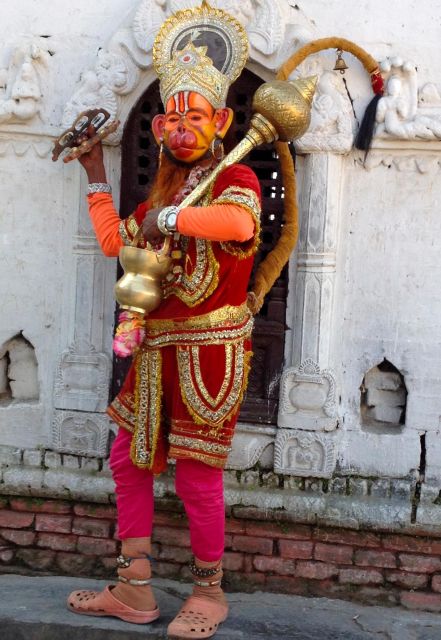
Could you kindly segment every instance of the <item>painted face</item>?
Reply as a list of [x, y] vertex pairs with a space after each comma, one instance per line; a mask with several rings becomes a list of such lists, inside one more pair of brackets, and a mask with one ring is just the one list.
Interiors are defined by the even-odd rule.
[[153, 123], [153, 129], [157, 139], [162, 139], [163, 143], [174, 157], [181, 162], [192, 163], [204, 156], [210, 148], [212, 142], [216, 135], [223, 137], [231, 122], [232, 116], [232, 111], [227, 108], [215, 110], [205, 98], [196, 92], [185, 91], [178, 93], [167, 101], [165, 116], [155, 116]]

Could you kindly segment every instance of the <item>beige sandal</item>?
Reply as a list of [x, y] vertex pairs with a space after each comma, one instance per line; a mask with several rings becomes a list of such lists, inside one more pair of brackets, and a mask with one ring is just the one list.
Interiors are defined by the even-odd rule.
[[217, 631], [220, 624], [226, 620], [228, 613], [228, 606], [207, 599], [203, 599], [195, 596], [190, 596], [186, 601], [176, 617], [170, 624], [167, 631], [169, 640], [203, 639], [212, 637]]
[[[135, 609], [118, 600], [112, 593], [114, 586], [106, 586], [103, 592], [98, 592], [86, 590], [75, 591], [70, 594], [67, 601], [67, 606], [69, 610], [79, 614], [99, 617], [104, 616], [111, 616], [116, 617], [124, 621], [137, 624], [144, 624], [151, 623], [159, 617], [160, 613], [158, 607], [149, 611], [143, 611]], [[119, 575], [118, 580], [124, 583], [134, 586], [146, 586], [151, 584], [151, 578], [140, 580]], [[118, 568], [127, 569], [133, 561], [142, 558], [130, 558], [120, 555], [117, 560]], [[150, 556], [145, 557], [150, 560]]]
[[[187, 599], [177, 615], [169, 625], [167, 631], [169, 640], [182, 640], [211, 638], [217, 631], [220, 624], [226, 620], [228, 613], [228, 604], [209, 597], [205, 597], [201, 594], [193, 594]], [[222, 576], [221, 564], [214, 568], [204, 569], [196, 566], [194, 559], [189, 567], [194, 576], [194, 584], [198, 587], [206, 588], [215, 587], [220, 587]], [[216, 576], [215, 581], [205, 581], [199, 579], [201, 578], [208, 578]]]

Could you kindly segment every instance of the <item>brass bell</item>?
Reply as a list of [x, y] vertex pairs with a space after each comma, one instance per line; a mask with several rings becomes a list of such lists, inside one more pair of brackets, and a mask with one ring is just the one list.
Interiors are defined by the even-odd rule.
[[346, 69], [348, 69], [348, 67], [344, 60], [342, 56], [342, 49], [337, 49], [337, 57], [335, 65], [333, 70], [338, 71], [342, 74], [344, 74]]

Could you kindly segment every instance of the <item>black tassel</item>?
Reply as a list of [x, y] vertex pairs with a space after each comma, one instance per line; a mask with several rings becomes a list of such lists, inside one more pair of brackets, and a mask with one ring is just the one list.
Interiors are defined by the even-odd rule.
[[383, 94], [375, 94], [373, 98], [367, 107], [357, 134], [355, 142], [355, 147], [366, 152], [366, 157], [370, 149], [374, 132], [376, 117], [377, 105]]

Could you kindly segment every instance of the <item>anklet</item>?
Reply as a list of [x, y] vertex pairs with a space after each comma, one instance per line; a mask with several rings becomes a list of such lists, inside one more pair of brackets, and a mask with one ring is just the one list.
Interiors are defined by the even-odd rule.
[[215, 567], [206, 568], [198, 567], [195, 563], [195, 558], [193, 558], [190, 563], [189, 566], [191, 573], [196, 576], [202, 578], [206, 578], [214, 576], [220, 569], [221, 564], [220, 563]]
[[154, 557], [153, 559], [151, 555], [147, 554], [143, 556], [137, 557], [127, 557], [122, 554], [120, 554], [117, 558], [116, 560], [118, 568], [129, 568], [132, 562], [133, 561], [137, 559], [146, 559], [150, 561], [151, 562], [155, 562]]
[[211, 581], [211, 582], [206, 581], [202, 581], [194, 579], [193, 582], [196, 586], [203, 587], [209, 587], [218, 586], [221, 584], [222, 580]]
[[127, 578], [123, 576], [119, 575], [118, 578], [119, 581], [125, 584], [128, 584], [134, 586], [146, 586], [151, 584], [152, 580], [153, 579], [141, 579]]

